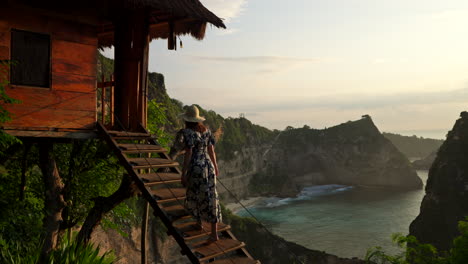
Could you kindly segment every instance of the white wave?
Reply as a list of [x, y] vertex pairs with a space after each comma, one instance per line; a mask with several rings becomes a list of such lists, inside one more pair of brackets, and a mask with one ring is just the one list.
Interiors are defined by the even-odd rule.
[[261, 206], [266, 207], [276, 207], [289, 204], [294, 202], [307, 200], [311, 200], [317, 197], [328, 195], [331, 195], [336, 193], [345, 191], [349, 190], [353, 188], [353, 186], [349, 186], [333, 184], [331, 185], [322, 185], [306, 187], [295, 197], [291, 198], [284, 198], [274, 197], [266, 198]]

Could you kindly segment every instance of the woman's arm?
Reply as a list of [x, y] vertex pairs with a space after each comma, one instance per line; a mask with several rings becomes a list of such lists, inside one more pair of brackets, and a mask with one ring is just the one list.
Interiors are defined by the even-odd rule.
[[213, 164], [215, 169], [215, 173], [217, 177], [219, 174], [217, 163], [215, 150], [214, 149], [214, 145], [208, 145], [208, 153]]
[[187, 172], [191, 159], [192, 153], [192, 149], [190, 148], [186, 148], [188, 149], [185, 149], [184, 161], [182, 173], [182, 185], [185, 186], [186, 186], [187, 180]]

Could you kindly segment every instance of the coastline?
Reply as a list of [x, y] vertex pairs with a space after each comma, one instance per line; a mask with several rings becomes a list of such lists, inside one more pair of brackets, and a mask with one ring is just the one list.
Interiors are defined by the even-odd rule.
[[[260, 196], [261, 197], [251, 197], [246, 199], [242, 199], [240, 202], [246, 207], [250, 207], [253, 205], [254, 205], [267, 198], [268, 197], [264, 197]], [[242, 205], [234, 202], [233, 203], [229, 203], [225, 205], [225, 207], [235, 214], [242, 209], [243, 209]]]

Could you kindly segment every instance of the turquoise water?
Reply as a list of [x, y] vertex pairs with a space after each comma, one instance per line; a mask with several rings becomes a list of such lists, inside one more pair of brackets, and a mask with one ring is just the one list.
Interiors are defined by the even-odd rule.
[[[296, 198], [289, 198], [283, 199], [274, 197], [265, 199], [249, 209], [261, 222], [276, 234], [287, 240], [297, 243], [311, 249], [320, 250], [342, 257], [364, 257], [368, 248], [375, 246], [382, 246], [388, 253], [395, 253], [399, 252], [398, 248], [391, 243], [391, 235], [395, 233], [408, 233], [410, 223], [419, 214], [420, 204], [424, 195], [424, 190], [408, 191], [398, 191], [380, 188], [373, 188], [353, 186], [333, 185], [323, 185], [305, 188]], [[419, 176], [425, 183], [427, 178], [427, 171], [418, 171]], [[248, 216], [247, 211], [238, 211], [239, 215]]]

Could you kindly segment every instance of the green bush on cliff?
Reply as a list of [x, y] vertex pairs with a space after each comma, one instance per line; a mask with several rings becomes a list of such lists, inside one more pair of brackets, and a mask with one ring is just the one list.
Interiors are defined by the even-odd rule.
[[[68, 239], [65, 237], [57, 249], [52, 251], [47, 258], [47, 259], [41, 262], [45, 264], [110, 264], [115, 263], [117, 259], [112, 251], [107, 251], [101, 254], [99, 246], [97, 248], [91, 243], [85, 245], [77, 242], [74, 238]], [[9, 243], [0, 238], [0, 263], [9, 264], [31, 264], [38, 263], [42, 247], [30, 248], [26, 251], [22, 250], [18, 250], [19, 245], [13, 243]]]
[[392, 240], [401, 248], [406, 248], [403, 252], [397, 255], [389, 255], [384, 252], [381, 247], [375, 247], [368, 250], [365, 259], [368, 263], [383, 264], [468, 264], [468, 216], [465, 221], [460, 221], [458, 227], [461, 234], [453, 240], [453, 246], [449, 252], [440, 252], [433, 246], [429, 244], [422, 244], [413, 236], [404, 236], [400, 234], [394, 234]]

